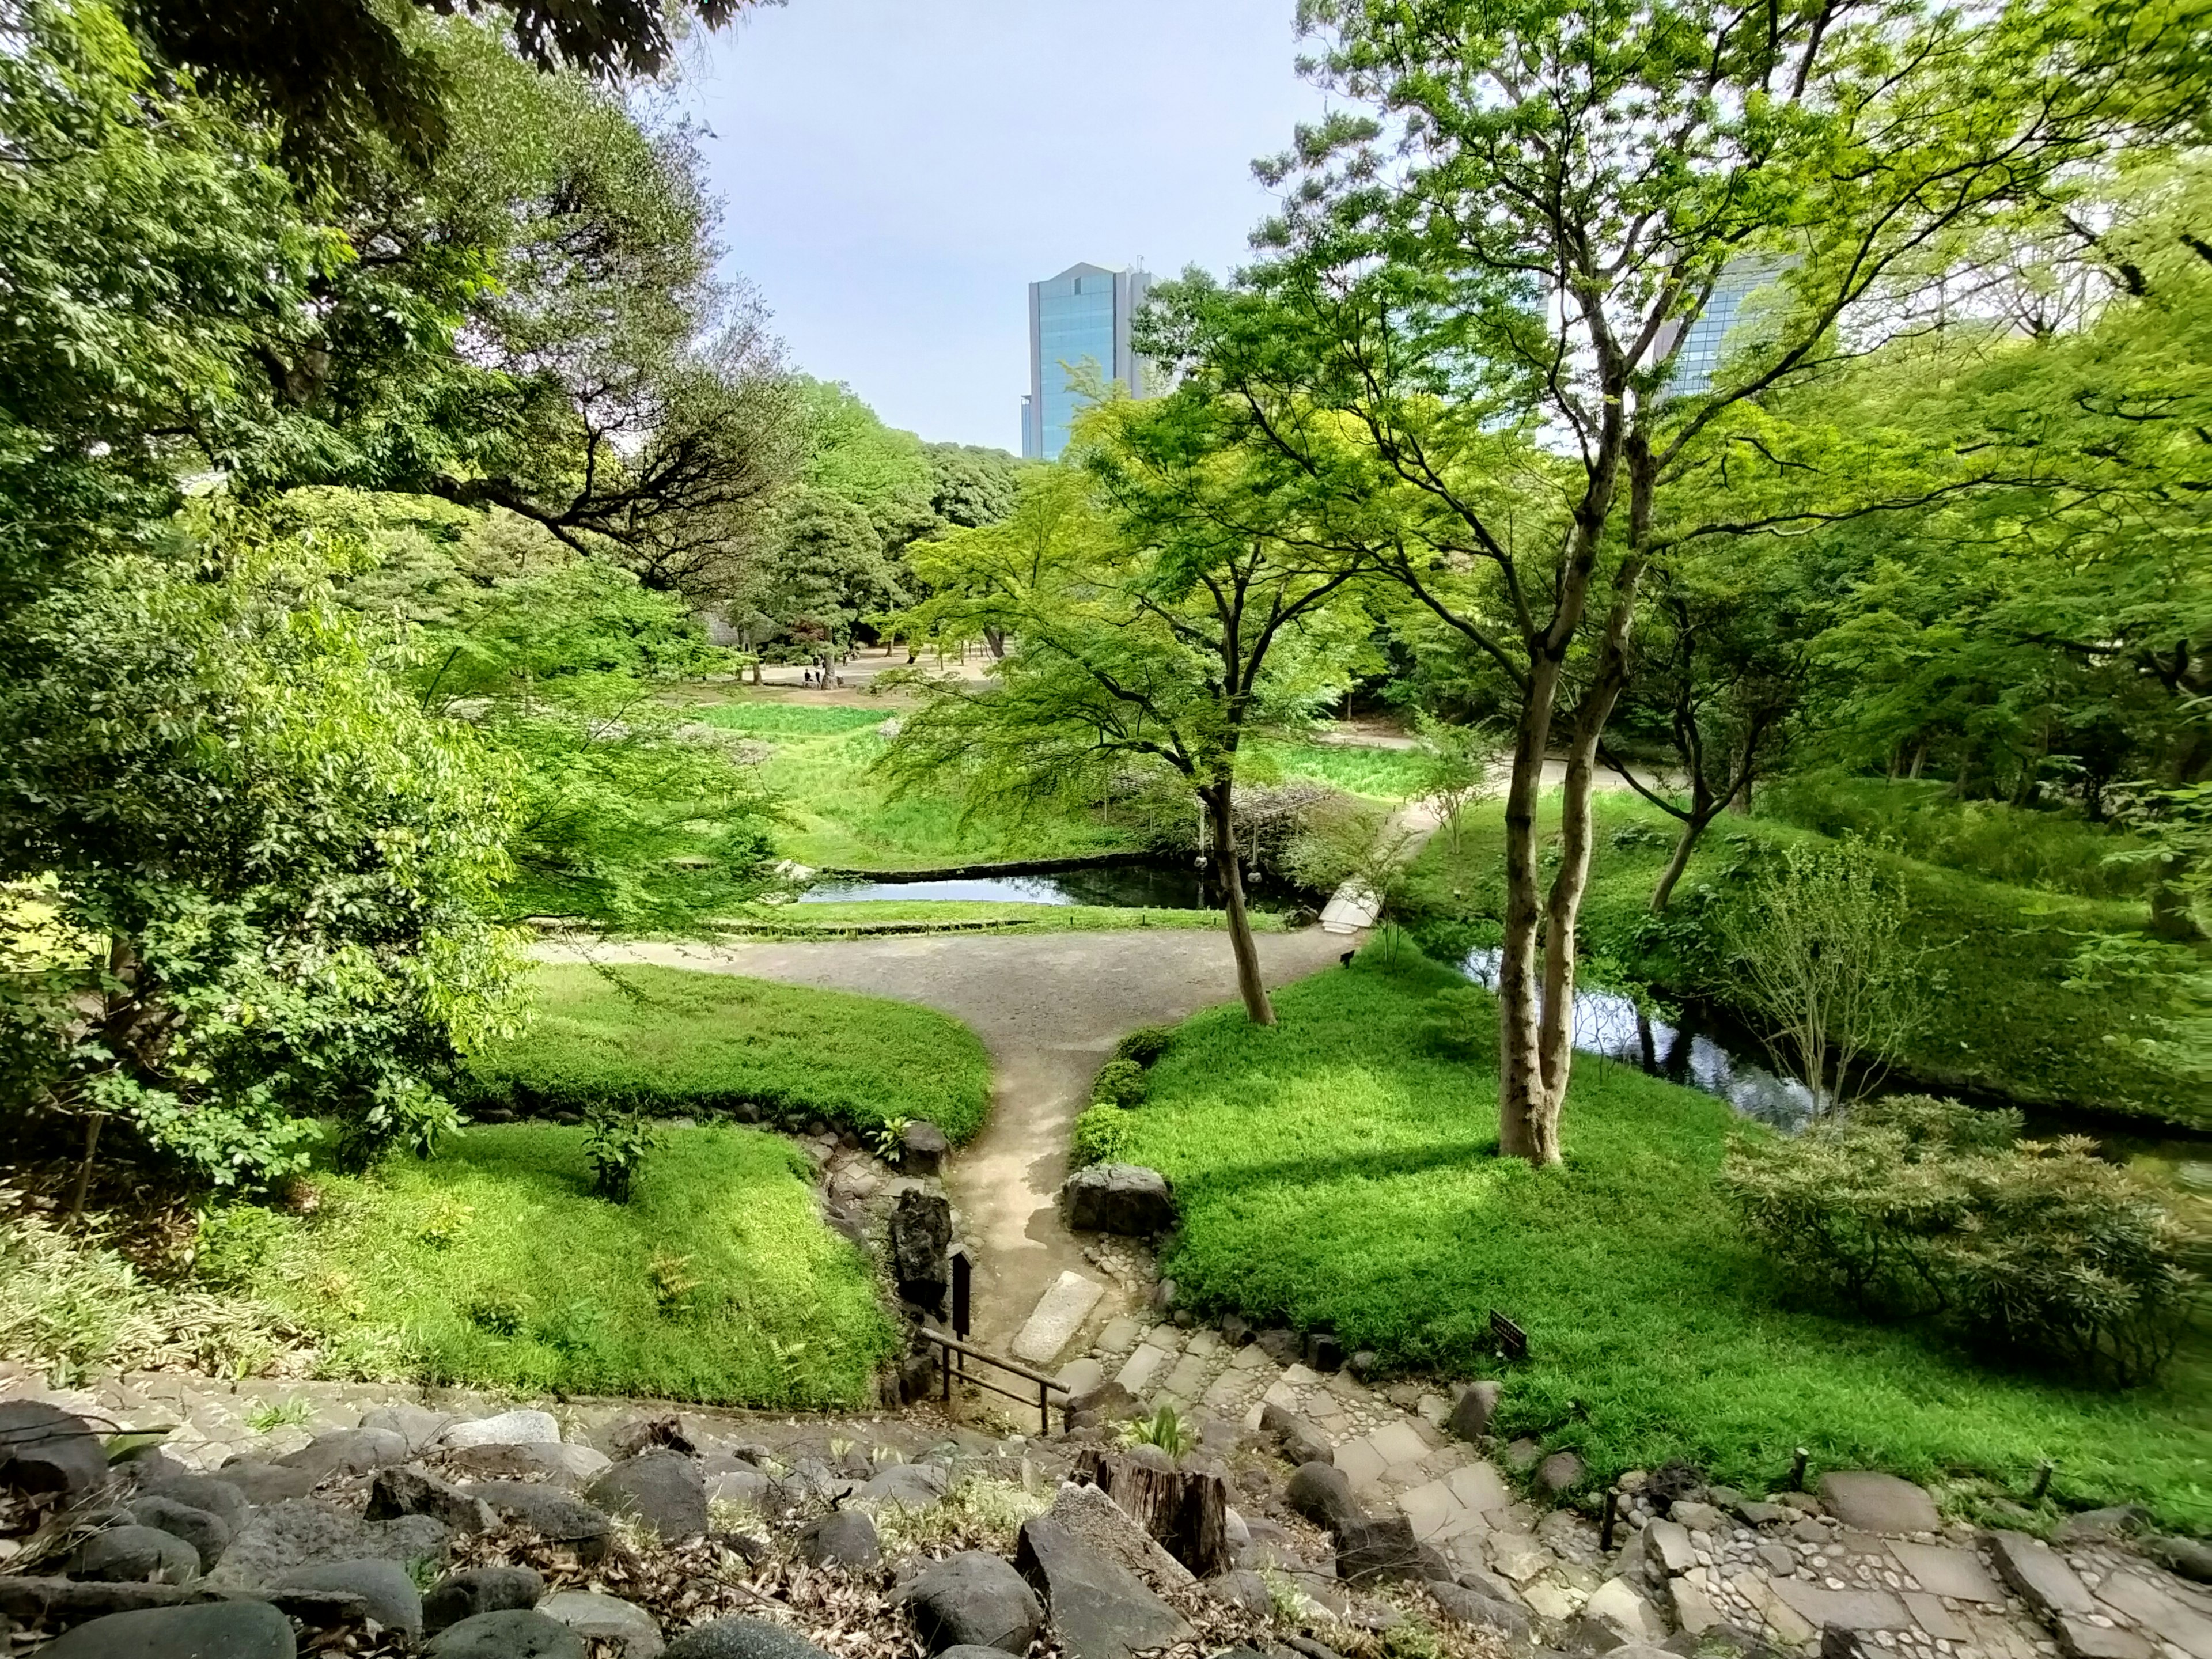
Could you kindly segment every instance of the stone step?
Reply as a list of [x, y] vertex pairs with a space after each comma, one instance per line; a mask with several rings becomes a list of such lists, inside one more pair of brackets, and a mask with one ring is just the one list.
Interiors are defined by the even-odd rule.
[[1105, 1293], [1103, 1284], [1067, 1270], [1046, 1291], [1013, 1340], [1011, 1352], [1015, 1358], [1039, 1366], [1051, 1364], [1074, 1338], [1081, 1326]]

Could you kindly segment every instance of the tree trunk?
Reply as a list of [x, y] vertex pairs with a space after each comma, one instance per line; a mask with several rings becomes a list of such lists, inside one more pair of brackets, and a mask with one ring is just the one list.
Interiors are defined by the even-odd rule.
[[1650, 902], [1650, 909], [1653, 915], [1664, 914], [1668, 907], [1672, 893], [1686, 867], [1695, 846], [1711, 819], [1693, 811], [1692, 817], [1684, 821], [1672, 856], [1654, 890]]
[[1271, 1026], [1277, 1021], [1261, 976], [1257, 951], [1244, 899], [1239, 854], [1233, 827], [1233, 784], [1224, 781], [1207, 787], [1201, 791], [1212, 842], [1212, 851], [1223, 890], [1240, 992], [1252, 1023]]
[[1157, 1469], [1127, 1457], [1091, 1449], [1084, 1453], [1074, 1470], [1076, 1480], [1096, 1483], [1144, 1530], [1200, 1579], [1209, 1578], [1232, 1566], [1225, 1529], [1226, 1486], [1222, 1474], [1211, 1469]]
[[1498, 981], [1500, 1029], [1500, 1152], [1540, 1164], [1558, 1161], [1557, 1131], [1558, 1104], [1545, 1090], [1540, 1059], [1536, 963], [1542, 911], [1539, 902], [1536, 808], [1558, 678], [1557, 665], [1540, 659], [1534, 663], [1516, 734], [1504, 815], [1506, 908]]

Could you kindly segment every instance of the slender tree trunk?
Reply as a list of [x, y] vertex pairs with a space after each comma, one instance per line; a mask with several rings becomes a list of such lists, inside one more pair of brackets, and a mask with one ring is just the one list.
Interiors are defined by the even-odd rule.
[[80, 1218], [86, 1204], [97, 1146], [102, 1127], [106, 1120], [106, 1113], [94, 1112], [87, 1119], [83, 1152], [74, 1187], [67, 1218], [72, 1224]]
[[1536, 810], [1558, 679], [1558, 665], [1540, 658], [1534, 661], [1516, 732], [1504, 814], [1506, 910], [1498, 979], [1500, 1029], [1500, 1152], [1538, 1164], [1557, 1162], [1556, 1106], [1544, 1087], [1540, 1046], [1537, 966], [1542, 908], [1539, 897]]
[[1233, 825], [1233, 784], [1224, 781], [1201, 789], [1217, 867], [1221, 880], [1239, 988], [1249, 1017], [1254, 1024], [1272, 1026], [1277, 1022], [1261, 975], [1257, 951], [1244, 898], [1239, 854]]
[[1692, 817], [1684, 821], [1670, 860], [1655, 888], [1650, 902], [1650, 909], [1653, 915], [1665, 914], [1668, 907], [1672, 893], [1686, 868], [1695, 847], [1710, 821], [1710, 814], [1693, 811]]

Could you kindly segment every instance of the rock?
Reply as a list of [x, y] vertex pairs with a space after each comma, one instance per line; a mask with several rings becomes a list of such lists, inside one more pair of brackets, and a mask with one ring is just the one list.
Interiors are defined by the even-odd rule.
[[446, 1455], [443, 1461], [450, 1470], [480, 1479], [515, 1480], [542, 1476], [575, 1489], [612, 1466], [611, 1458], [591, 1446], [568, 1443], [495, 1443], [462, 1449]]
[[1556, 1497], [1571, 1490], [1580, 1483], [1585, 1474], [1583, 1460], [1571, 1449], [1553, 1453], [1543, 1459], [1536, 1472], [1535, 1486], [1547, 1494]]
[[491, 1529], [498, 1522], [489, 1504], [416, 1468], [402, 1467], [380, 1469], [372, 1485], [364, 1513], [368, 1520], [385, 1520], [409, 1515], [429, 1516], [441, 1522], [459, 1534], [473, 1534]]
[[2069, 1659], [2155, 1659], [2157, 1650], [2151, 1643], [2135, 1632], [2096, 1625], [2084, 1619], [2067, 1618], [2057, 1621], [2056, 1628], [2060, 1650]]
[[1297, 1333], [1283, 1328], [1270, 1328], [1259, 1333], [1255, 1340], [1263, 1352], [1279, 1365], [1286, 1366], [1297, 1360], [1302, 1344]]
[[423, 1628], [423, 1607], [420, 1595], [405, 1569], [386, 1559], [325, 1563], [295, 1569], [278, 1578], [271, 1588], [276, 1590], [300, 1589], [346, 1592], [358, 1595], [365, 1604], [368, 1616], [387, 1629], [403, 1632], [411, 1640], [420, 1637]]
[[1642, 1538], [1648, 1569], [1655, 1577], [1667, 1577], [1684, 1574], [1698, 1564], [1686, 1527], [1673, 1520], [1654, 1520], [1643, 1529]]
[[1341, 1370], [1345, 1363], [1345, 1355], [1340, 1341], [1333, 1332], [1314, 1331], [1307, 1334], [1304, 1346], [1304, 1360], [1310, 1369], [1322, 1374], [1331, 1374]]
[[951, 1151], [949, 1139], [939, 1127], [927, 1121], [917, 1120], [908, 1122], [901, 1136], [901, 1172], [911, 1177], [931, 1177], [940, 1174], [944, 1159]]
[[1285, 1489], [1285, 1500], [1293, 1510], [1340, 1538], [1348, 1528], [1365, 1517], [1352, 1495], [1348, 1476], [1331, 1464], [1314, 1461], [1300, 1466], [1292, 1475]]
[[753, 1509], [764, 1508], [770, 1500], [774, 1483], [758, 1470], [747, 1466], [707, 1476], [705, 1485], [710, 1504], [719, 1501]]
[[362, 1415], [360, 1425], [363, 1430], [383, 1430], [398, 1433], [406, 1443], [408, 1455], [416, 1455], [430, 1448], [455, 1419], [449, 1414], [402, 1401], [369, 1410]]
[[284, 1614], [266, 1602], [242, 1599], [115, 1613], [79, 1625], [40, 1650], [43, 1659], [295, 1659], [297, 1646], [292, 1626]]
[[1839, 1471], [1821, 1476], [1817, 1493], [1825, 1510], [1848, 1527], [1876, 1533], [1935, 1532], [1942, 1524], [1933, 1500], [1923, 1489], [1897, 1476], [1870, 1471]]
[[1135, 1419], [1143, 1415], [1142, 1403], [1117, 1381], [1109, 1380], [1080, 1395], [1072, 1395], [1066, 1403], [1066, 1422], [1071, 1431]]
[[894, 1278], [901, 1297], [929, 1310], [939, 1308], [950, 1285], [949, 1246], [951, 1234], [950, 1202], [944, 1196], [912, 1188], [901, 1193], [890, 1218], [889, 1233]]
[[533, 1569], [516, 1565], [469, 1569], [446, 1575], [422, 1599], [423, 1630], [434, 1633], [465, 1619], [483, 1613], [532, 1609], [544, 1593], [543, 1577]]
[[2041, 1540], [2014, 1530], [1991, 1533], [1989, 1540], [1999, 1574], [2038, 1615], [2052, 1623], [2063, 1617], [2082, 1615], [2096, 1610], [2094, 1601], [2067, 1561]]
[[445, 1628], [424, 1646], [425, 1659], [586, 1659], [587, 1651], [584, 1638], [567, 1627], [533, 1611], [512, 1610], [485, 1613], [464, 1619]]
[[1516, 1642], [1527, 1639], [1531, 1624], [1526, 1612], [1519, 1606], [1449, 1581], [1432, 1581], [1423, 1586], [1448, 1617], [1469, 1628], [1495, 1631]]
[[659, 1626], [651, 1614], [629, 1601], [602, 1594], [572, 1590], [549, 1596], [537, 1609], [539, 1614], [570, 1629], [590, 1642], [612, 1642], [619, 1644], [623, 1659], [655, 1659], [665, 1644]]
[[740, 1616], [721, 1619], [684, 1633], [664, 1650], [663, 1659], [828, 1659], [822, 1650], [788, 1629], [756, 1619]]
[[662, 1540], [672, 1542], [702, 1535], [708, 1528], [708, 1501], [703, 1478], [694, 1459], [671, 1450], [650, 1450], [618, 1462], [592, 1481], [584, 1494], [592, 1503], [611, 1514], [632, 1516], [651, 1526]]
[[1380, 1367], [1380, 1357], [1374, 1350], [1362, 1349], [1353, 1352], [1346, 1364], [1355, 1378], [1364, 1381], [1372, 1378]]
[[68, 1557], [63, 1571], [71, 1577], [107, 1582], [151, 1582], [169, 1584], [185, 1584], [201, 1575], [200, 1556], [193, 1546], [179, 1537], [150, 1526], [128, 1525], [105, 1529], [86, 1540]]
[[1451, 1433], [1471, 1443], [1486, 1436], [1502, 1394], [1502, 1383], [1495, 1381], [1479, 1381], [1469, 1385], [1458, 1397], [1453, 1406], [1448, 1423]]
[[0, 1401], [0, 1486], [71, 1503], [106, 1487], [111, 1480], [110, 1468], [100, 1440], [82, 1419], [40, 1401]]
[[2096, 1596], [2146, 1635], [2153, 1635], [2192, 1659], [2212, 1659], [2212, 1608], [2199, 1596], [2194, 1607], [2145, 1576], [2128, 1571], [2109, 1572], [2097, 1587]]
[[1534, 1440], [1524, 1437], [1512, 1441], [1504, 1447], [1501, 1455], [1510, 1469], [1517, 1474], [1525, 1474], [1534, 1469], [1542, 1456], [1540, 1446]]
[[952, 1555], [926, 1568], [907, 1589], [906, 1602], [925, 1646], [933, 1654], [952, 1647], [974, 1646], [1023, 1655], [1042, 1626], [1044, 1613], [1030, 1585], [1008, 1563], [994, 1554], [972, 1551]]
[[175, 1605], [193, 1598], [198, 1588], [162, 1583], [79, 1581], [62, 1577], [0, 1572], [0, 1626], [10, 1620], [27, 1626], [58, 1626], [87, 1619]]
[[2148, 1511], [2141, 1506], [2130, 1504], [2096, 1509], [2071, 1515], [2053, 1530], [2052, 1540], [2058, 1545], [2118, 1540], [2142, 1528], [2149, 1519]]
[[512, 1481], [474, 1482], [462, 1489], [470, 1496], [484, 1500], [501, 1518], [521, 1522], [550, 1541], [576, 1545], [589, 1557], [602, 1553], [613, 1528], [610, 1516], [556, 1487]]
[[1042, 1595], [1059, 1645], [1068, 1659], [1128, 1659], [1132, 1652], [1192, 1639], [1190, 1626], [1133, 1572], [1062, 1523], [1046, 1515], [1027, 1521], [1020, 1529], [1014, 1565]]
[[802, 1559], [816, 1565], [839, 1565], [859, 1570], [874, 1566], [880, 1559], [880, 1547], [873, 1521], [861, 1510], [835, 1510], [808, 1524], [800, 1534], [796, 1546]]
[[[1187, 1587], [1196, 1582], [1193, 1572], [1122, 1507], [1107, 1490], [1096, 1485], [1063, 1483], [1047, 1516], [1086, 1547], [1099, 1551], [1133, 1572], [1155, 1589]], [[1130, 1448], [1129, 1454], [1156, 1448]]]
[[217, 1589], [253, 1589], [273, 1581], [291, 1568], [327, 1562], [377, 1559], [396, 1561], [404, 1565], [442, 1555], [451, 1534], [445, 1523], [427, 1516], [407, 1516], [384, 1521], [368, 1521], [330, 1504], [297, 1498], [257, 1510], [240, 1528], [209, 1580]]
[[1683, 1632], [1694, 1637], [1723, 1622], [1720, 1613], [1707, 1593], [1696, 1581], [1686, 1577], [1668, 1580], [1668, 1589], [1676, 1624]]
[[1451, 1571], [1440, 1553], [1416, 1540], [1411, 1519], [1402, 1514], [1352, 1522], [1340, 1534], [1334, 1576], [1347, 1584], [1368, 1585], [1408, 1579], [1419, 1582], [1449, 1579]]
[[1607, 1645], [1644, 1643], [1655, 1644], [1662, 1642], [1668, 1633], [1663, 1618], [1642, 1593], [1625, 1578], [1616, 1577], [1604, 1581], [1592, 1595], [1583, 1608], [1582, 1623], [1593, 1637], [1601, 1632], [1612, 1640]]
[[453, 1449], [486, 1445], [504, 1445], [561, 1442], [558, 1422], [547, 1412], [528, 1409], [514, 1409], [486, 1419], [459, 1420], [447, 1426], [434, 1443], [441, 1448]]
[[1727, 1527], [1727, 1517], [1720, 1509], [1706, 1503], [1687, 1498], [1675, 1501], [1669, 1512], [1669, 1517], [1692, 1531], [1717, 1535], [1723, 1533]]
[[1226, 1605], [1263, 1617], [1271, 1614], [1273, 1599], [1267, 1583], [1257, 1571], [1240, 1567], [1214, 1577], [1205, 1585], [1208, 1594]]
[[305, 1498], [319, 1483], [319, 1477], [311, 1469], [284, 1467], [258, 1459], [234, 1459], [218, 1468], [211, 1478], [234, 1487], [250, 1505], [264, 1505]]
[[234, 1533], [251, 1510], [245, 1494], [234, 1484], [198, 1474], [156, 1452], [131, 1460], [128, 1467], [141, 1492], [161, 1497], [220, 1516]]
[[876, 1473], [864, 1484], [857, 1496], [860, 1501], [896, 1505], [908, 1509], [926, 1509], [941, 1501], [951, 1487], [951, 1473], [941, 1465], [924, 1462], [893, 1464]]
[[2212, 1544], [2203, 1540], [2176, 1536], [2158, 1536], [2146, 1539], [2142, 1547], [2148, 1556], [2178, 1576], [2200, 1583], [2212, 1583]]
[[1073, 1230], [1101, 1231], [1133, 1237], [1147, 1237], [1171, 1231], [1178, 1219], [1167, 1179], [1157, 1170], [1126, 1163], [1090, 1165], [1070, 1176], [1064, 1189], [1067, 1199], [1067, 1225]]
[[273, 1460], [278, 1467], [307, 1470], [319, 1481], [334, 1474], [362, 1474], [403, 1460], [410, 1454], [406, 1437], [395, 1430], [356, 1428], [333, 1431], [318, 1437], [305, 1448]]
[[157, 1529], [185, 1541], [195, 1551], [200, 1572], [211, 1571], [231, 1540], [232, 1530], [228, 1522], [218, 1514], [191, 1505], [180, 1500], [155, 1492], [136, 1497], [131, 1506], [131, 1519], [140, 1527]]
[[1276, 1436], [1286, 1460], [1296, 1465], [1315, 1462], [1331, 1464], [1334, 1461], [1333, 1447], [1325, 1435], [1308, 1419], [1277, 1404], [1268, 1403], [1263, 1407], [1261, 1422], [1261, 1431]]

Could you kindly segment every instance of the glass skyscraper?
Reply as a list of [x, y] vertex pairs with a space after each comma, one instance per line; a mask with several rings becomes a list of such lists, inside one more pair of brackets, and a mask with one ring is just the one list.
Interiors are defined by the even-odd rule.
[[1144, 362], [1135, 354], [1132, 339], [1133, 318], [1148, 292], [1149, 276], [1140, 269], [1115, 270], [1085, 263], [1029, 286], [1030, 390], [1022, 401], [1023, 456], [1032, 459], [1056, 459], [1068, 441], [1070, 425], [1084, 403], [1070, 382], [1087, 363], [1104, 380], [1120, 382], [1133, 398], [1149, 396]]
[[1707, 302], [1689, 329], [1672, 367], [1667, 389], [1672, 395], [1692, 395], [1711, 391], [1731, 331], [1744, 318], [1745, 307], [1752, 295], [1770, 285], [1784, 269], [1783, 262], [1752, 256], [1731, 261], [1719, 274]]

